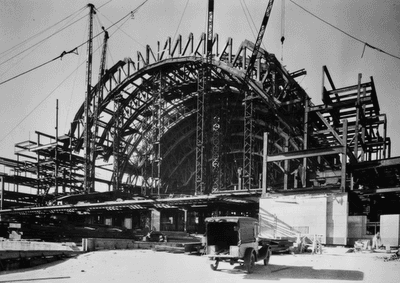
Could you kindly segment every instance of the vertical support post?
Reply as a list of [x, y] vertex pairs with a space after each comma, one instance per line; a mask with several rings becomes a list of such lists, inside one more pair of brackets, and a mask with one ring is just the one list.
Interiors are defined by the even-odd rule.
[[347, 137], [348, 127], [348, 123], [347, 119], [345, 120], [343, 120], [343, 147], [342, 158], [341, 177], [341, 191], [344, 192], [345, 192], [346, 184], [346, 175], [347, 155]]
[[[288, 185], [289, 165], [289, 160], [285, 159], [284, 162], [284, 190], [286, 190], [288, 189]], [[286, 135], [285, 139], [284, 152], [288, 152], [289, 143], [289, 139]]]
[[198, 80], [197, 103], [196, 130], [196, 164], [195, 195], [199, 195], [203, 194], [205, 190], [204, 161], [204, 74], [204, 68], [198, 71]]
[[[154, 139], [153, 149], [155, 153], [156, 158], [155, 159], [156, 167], [156, 171], [155, 186], [157, 189], [157, 194], [160, 195], [161, 185], [161, 163], [162, 159], [161, 152], [161, 139], [163, 131], [163, 120], [162, 122], [163, 116], [163, 91], [164, 87], [163, 80], [163, 74], [160, 69], [159, 76], [159, 88], [156, 99], [154, 100], [155, 104], [153, 117], [154, 121], [153, 122], [155, 126], [154, 127], [153, 139]], [[153, 177], [154, 179], [154, 174]]]
[[386, 148], [387, 132], [387, 119], [386, 114], [383, 114], [384, 118], [384, 124], [383, 141], [383, 158], [386, 158]]
[[[0, 206], [0, 210], [3, 210], [4, 208], [4, 177], [0, 177], [0, 181], [1, 195]], [[1, 219], [1, 213], [0, 215], [0, 221]]]
[[72, 192], [72, 167], [73, 169], [72, 163], [72, 159], [73, 145], [72, 147], [73, 141], [73, 136], [72, 127], [74, 122], [71, 122], [70, 127], [70, 135], [69, 140], [70, 138], [69, 153], [69, 180], [70, 192]]
[[162, 160], [161, 151], [161, 137], [163, 132], [162, 129], [164, 123], [162, 121], [162, 115], [163, 107], [162, 100], [164, 87], [163, 82], [162, 72], [160, 69], [160, 91], [159, 96], [158, 123], [158, 152], [157, 175], [157, 181], [158, 179], [157, 185], [158, 191], [158, 195], [160, 195], [161, 185], [161, 158]]
[[[113, 159], [114, 157], [113, 164], [113, 181], [114, 191], [119, 190], [120, 184], [119, 185], [121, 172], [120, 168], [121, 162], [120, 157], [121, 153], [120, 152], [121, 126], [122, 125], [121, 116], [122, 116], [120, 102], [122, 98], [123, 100], [122, 96], [118, 95], [118, 96], [114, 97], [114, 125], [113, 148]], [[145, 185], [147, 184], [147, 180], [145, 180]]]
[[188, 213], [187, 209], [185, 209], [183, 210], [184, 214], [184, 222], [183, 224], [184, 232], [187, 232], [187, 225]]
[[[38, 150], [37, 153], [37, 164], [36, 168], [37, 172], [37, 195], [40, 195], [41, 184], [40, 167], [40, 150]], [[40, 146], [40, 137], [38, 133], [37, 136], [37, 145]]]
[[55, 161], [55, 174], [54, 178], [55, 182], [55, 194], [58, 194], [58, 109], [59, 111], [58, 104], [58, 98], [56, 101], [56, 126], [55, 128], [56, 132], [55, 139], [56, 137], [55, 153], [55, 157], [54, 155]]
[[[309, 98], [305, 93], [304, 104], [305, 102], [304, 117], [304, 128], [303, 149], [306, 150], [308, 149], [308, 122], [309, 102]], [[307, 159], [308, 158], [304, 157], [303, 162], [303, 171], [301, 176], [302, 184], [303, 187], [307, 187]]]
[[321, 100], [324, 101], [325, 89], [325, 66], [323, 66], [322, 69], [322, 85], [321, 96]]
[[358, 160], [358, 149], [359, 131], [359, 125], [360, 113], [360, 109], [361, 105], [360, 104], [361, 86], [361, 81], [362, 75], [360, 72], [358, 75], [357, 100], [356, 105], [356, 113], [355, 132], [355, 136], [354, 140], [355, 144], [354, 147], [354, 154], [357, 160]]
[[265, 132], [263, 135], [263, 158], [262, 177], [262, 196], [265, 196], [267, 189], [267, 172], [268, 154], [268, 132]]
[[[365, 139], [366, 129], [364, 124], [361, 129], [361, 135], [362, 145], [363, 145], [361, 149], [361, 157], [360, 161], [363, 162], [365, 158], [365, 152], [366, 152], [364, 148], [365, 148]], [[365, 115], [365, 110], [366, 106], [364, 103], [362, 106], [362, 111], [364, 117]], [[366, 89], [364, 89], [364, 97], [366, 94]]]
[[248, 89], [245, 93], [245, 97], [244, 106], [245, 110], [244, 117], [244, 146], [243, 169], [243, 189], [250, 191], [252, 186], [253, 168], [253, 151], [254, 135], [253, 131], [254, 119], [254, 105], [252, 95]]
[[67, 172], [65, 168], [63, 170], [63, 178], [62, 191], [64, 195], [66, 192], [66, 184], [65, 179], [66, 181]]

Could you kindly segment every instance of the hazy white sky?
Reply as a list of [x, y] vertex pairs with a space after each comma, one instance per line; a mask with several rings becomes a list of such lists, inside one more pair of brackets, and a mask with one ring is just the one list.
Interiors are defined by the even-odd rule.
[[[285, 42], [283, 48], [283, 63], [290, 72], [305, 68], [308, 74], [299, 80], [316, 105], [321, 103], [322, 66], [327, 65], [337, 88], [357, 84], [358, 72], [363, 74], [362, 82], [370, 81], [370, 75], [374, 78], [382, 113], [388, 114], [388, 134], [392, 139], [392, 156], [400, 155], [399, 107], [400, 103], [400, 81], [399, 74], [400, 60], [367, 47], [362, 59], [363, 44], [334, 29], [300, 9], [289, 0], [285, 0]], [[55, 100], [59, 99], [59, 134], [67, 133], [72, 120], [85, 95], [85, 71], [86, 45], [78, 49], [78, 55], [70, 54], [43, 67], [0, 86], [1, 105], [0, 120], [0, 157], [14, 158], [14, 144], [29, 139], [35, 140], [35, 130], [55, 135]], [[86, 3], [80, 0], [0, 0], [0, 82], [41, 64], [60, 55], [64, 50], [69, 51], [87, 40], [88, 21]], [[156, 49], [158, 41], [164, 42], [168, 36], [175, 38], [180, 33], [185, 40], [192, 31], [196, 39], [205, 31], [207, 0], [149, 0], [137, 13], [119, 28], [110, 28], [108, 67], [125, 57], [136, 57], [136, 51], [143, 51], [146, 43]], [[292, 0], [308, 10], [341, 29], [369, 44], [400, 57], [400, 2], [396, 0]], [[233, 37], [236, 50], [245, 38], [254, 42], [268, 1], [254, 0], [215, 0], [214, 32], [220, 35], [220, 44], [225, 43], [228, 37]], [[93, 4], [99, 9], [94, 21], [94, 34], [101, 32], [101, 26], [109, 27], [140, 5], [144, 0], [92, 0]], [[278, 59], [282, 57], [281, 42], [281, 0], [276, 0], [263, 42], [268, 52], [275, 54]], [[95, 38], [94, 46], [93, 85], [97, 80], [97, 76], [102, 38]], [[83, 18], [54, 36], [50, 35], [80, 18]], [[53, 28], [45, 30], [70, 15], [75, 15]], [[44, 30], [41, 34], [10, 50], [11, 48]], [[244, 16], [247, 7], [250, 15]]]

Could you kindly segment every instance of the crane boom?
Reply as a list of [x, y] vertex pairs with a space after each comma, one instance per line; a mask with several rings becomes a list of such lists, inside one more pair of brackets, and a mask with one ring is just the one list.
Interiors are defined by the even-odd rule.
[[[271, 12], [274, 0], [269, 0], [255, 44], [247, 67], [242, 86], [241, 91], [242, 93], [244, 90], [244, 136], [243, 159], [243, 169], [242, 173], [243, 183], [243, 189], [248, 191], [252, 188], [253, 172], [253, 151], [254, 135], [253, 131], [254, 109], [254, 99], [252, 96], [248, 85], [259, 51], [268, 22]], [[241, 182], [240, 178], [238, 182]]]
[[268, 6], [267, 6], [258, 35], [250, 58], [249, 63], [247, 67], [245, 77], [243, 83], [246, 85], [249, 79], [256, 60], [265, 32], [270, 16], [274, 0], [269, 0]]

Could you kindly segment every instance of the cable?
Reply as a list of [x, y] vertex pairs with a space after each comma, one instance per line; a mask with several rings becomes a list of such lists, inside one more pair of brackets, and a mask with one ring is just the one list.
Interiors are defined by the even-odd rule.
[[179, 22], [177, 28], [173, 37], [172, 42], [176, 41], [175, 40], [175, 37], [181, 24], [182, 20], [188, 5], [189, 0], [187, 0], [186, 4], [183, 11]]
[[282, 0], [281, 5], [282, 3], [281, 10], [281, 61], [283, 61], [283, 46], [285, 39], [285, 6], [285, 0]]
[[[39, 104], [32, 109], [26, 116], [3, 137], [0, 141], [0, 143], [12, 133], [18, 126], [22, 124], [22, 122], [26, 120], [38, 107], [54, 93], [61, 85], [75, 73], [77, 69], [81, 67], [86, 61], [84, 61], [81, 63], [60, 83], [43, 99], [41, 100]], [[101, 46], [99, 46], [95, 51], [94, 49], [94, 53], [98, 51], [99, 50]], [[61, 56], [60, 54], [59, 58]]]
[[70, 51], [67, 52], [65, 51], [60, 55], [44, 63], [26, 71], [8, 79], [2, 82], [0, 82], [0, 86], [1, 85], [19, 77], [32, 71], [48, 64], [56, 60], [57, 59], [61, 58], [61, 60], [63, 56], [67, 54], [75, 52], [76, 49], [77, 51], [77, 48], [75, 48]]
[[57, 87], [52, 90], [40, 103], [36, 106], [15, 126], [0, 140], [0, 143], [5, 139], [19, 126], [36, 110], [39, 106], [63, 84], [79, 67], [85, 63], [85, 61], [83, 61], [76, 69], [72, 71], [70, 75], [67, 76], [61, 83], [57, 85]]
[[252, 17], [250, 12], [246, 3], [247, 2], [243, 0], [243, 3], [251, 20], [255, 31], [257, 31], [257, 28]]
[[7, 52], [12, 50], [13, 49], [17, 48], [18, 46], [22, 45], [28, 41], [34, 38], [55, 26], [69, 18], [76, 14], [80, 12], [87, 7], [85, 6], [82, 7], [82, 8], [70, 15], [56, 23], [51, 26], [32, 36], [19, 43], [12, 47], [0, 53], [0, 55], [2, 55]]
[[104, 6], [113, 1], [114, 0], [109, 0], [109, 1], [105, 3], [98, 8], [97, 9], [97, 10], [102, 8]]
[[52, 34], [40, 41], [26, 49], [25, 49], [12, 57], [7, 60], [0, 63], [0, 65], [2, 65], [7, 62], [13, 59], [17, 56], [21, 54], [31, 48], [34, 47], [53, 36], [54, 35], [69, 27], [82, 19], [86, 17], [86, 15], [82, 17], [58, 31]]
[[250, 22], [246, 13], [245, 9], [241, 0], [240, 1], [240, 3], [245, 16], [249, 26], [254, 38], [256, 37], [256, 36], [250, 24]]
[[[338, 30], [346, 35], [359, 42], [364, 44], [364, 50], [365, 50], [366, 45], [367, 46], [378, 51], [397, 59], [400, 59], [400, 57], [397, 56], [387, 52], [381, 49], [371, 45], [368, 43], [363, 41], [348, 33], [337, 27], [326, 21], [309, 11], [304, 8], [292, 0], [290, 0], [291, 2], [303, 10], [321, 21], [335, 29]], [[363, 52], [364, 55], [364, 51]]]
[[[122, 25], [118, 27], [117, 25], [117, 29], [118, 29], [122, 32], [127, 36], [137, 43], [139, 45], [144, 48], [145, 48], [147, 47], [135, 39], [122, 29], [120, 28], [126, 21], [122, 24], [120, 24]], [[112, 22], [112, 21], [106, 17], [106, 16], [99, 12], [102, 16], [106, 18], [111, 24]]]
[[[77, 46], [68, 52], [64, 51], [61, 55], [54, 58], [40, 65], [26, 71], [15, 76], [4, 81], [0, 82], [0, 86], [1, 85], [19, 77], [30, 72], [50, 63], [60, 58], [61, 60], [64, 55], [71, 53], [73, 53], [78, 50], [77, 49], [86, 44], [89, 40], [88, 40], [83, 43]], [[119, 20], [106, 29], [105, 30], [109, 29], [120, 22], [124, 19], [132, 14], [134, 14], [139, 8], [145, 4], [148, 0], [146, 0], [134, 10], [130, 12]], [[97, 37], [105, 31], [103, 31], [92, 37], [92, 40]]]
[[[12, 66], [2, 73], [1, 72], [0, 78], [3, 78], [4, 75], [19, 65], [20, 61], [21, 62], [34, 51], [44, 42], [42, 39], [42, 41], [26, 49], [22, 52], [20, 54], [28, 50], [31, 49], [29, 53], [24, 56], [17, 62], [12, 64]], [[9, 61], [19, 55], [19, 54], [18, 54], [14, 56], [14, 57], [9, 60], [7, 61]], [[65, 26], [70, 24], [69, 23], [65, 23], [67, 24], [63, 27], [67, 27]], [[55, 33], [62, 31], [60, 30]]]
[[[257, 28], [252, 17], [247, 5], [245, 1], [243, 0], [243, 2], [244, 6], [242, 4], [242, 0], [240, 2], [247, 21], [252, 33], [254, 38], [258, 38], [257, 37], [255, 33], [251, 27], [250, 22], [247, 15], [248, 13], [249, 16], [253, 25], [255, 31], [257, 32]], [[264, 49], [264, 50], [268, 50], [267, 49], [263, 42], [261, 43]], [[244, 8], [245, 7], [247, 11], [247, 13], [246, 15], [246, 10], [245, 12]]]
[[[104, 30], [107, 30], [108, 32], [109, 29], [123, 20], [127, 17], [131, 15], [132, 15], [138, 11], [140, 7], [142, 7], [145, 3], [149, 1], [150, 0], [146, 0], [135, 9], [131, 11], [126, 15], [116, 22]], [[92, 40], [102, 34], [105, 31], [103, 31], [92, 37]], [[88, 40], [83, 43], [77, 46], [76, 48], [78, 48], [86, 44], [89, 40]]]

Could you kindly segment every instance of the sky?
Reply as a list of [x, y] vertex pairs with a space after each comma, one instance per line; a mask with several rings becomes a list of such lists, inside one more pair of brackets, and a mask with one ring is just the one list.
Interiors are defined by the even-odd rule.
[[[36, 139], [35, 130], [55, 136], [56, 100], [59, 106], [59, 135], [66, 134], [75, 115], [85, 96], [85, 76], [86, 45], [82, 45], [88, 38], [88, 13], [87, 2], [80, 0], [0, 0], [0, 95], [1, 99], [0, 124], [0, 157], [15, 158], [14, 145], [19, 142]], [[400, 120], [399, 108], [400, 104], [400, 59], [367, 47], [363, 54], [364, 42], [400, 58], [400, 2], [396, 0], [275, 0], [262, 45], [269, 52], [274, 54], [290, 72], [305, 68], [308, 74], [298, 80], [316, 105], [321, 104], [322, 78], [322, 66], [327, 66], [337, 88], [357, 84], [358, 74], [362, 73], [362, 82], [369, 82], [373, 76], [382, 113], [388, 114], [388, 135], [392, 141], [392, 156], [400, 156], [400, 131], [398, 127]], [[175, 39], [180, 33], [185, 41], [191, 31], [197, 40], [206, 29], [207, 0], [149, 0], [133, 15], [113, 26], [117, 22], [139, 6], [144, 0], [92, 0], [92, 4], [98, 9], [94, 19], [94, 34], [98, 34], [103, 26], [109, 28], [110, 38], [108, 44], [107, 67], [111, 67], [118, 61], [128, 57], [135, 58], [137, 51], [144, 52], [147, 43], [156, 50], [158, 40], [163, 44], [168, 37]], [[219, 34], [221, 46], [229, 37], [233, 38], [235, 51], [244, 39], [255, 41], [268, 1], [254, 0], [215, 0], [214, 32]], [[102, 35], [94, 39], [93, 76], [92, 86], [96, 83], [100, 60]], [[9, 79], [42, 64], [79, 45], [78, 54], [68, 54], [33, 71], [4, 83]], [[360, 42], [319, 20], [295, 5], [292, 1], [359, 40]], [[282, 33], [286, 39], [282, 47], [280, 40]]]

